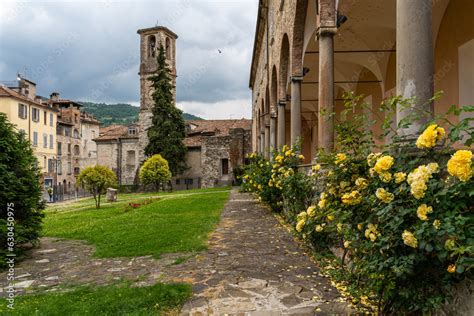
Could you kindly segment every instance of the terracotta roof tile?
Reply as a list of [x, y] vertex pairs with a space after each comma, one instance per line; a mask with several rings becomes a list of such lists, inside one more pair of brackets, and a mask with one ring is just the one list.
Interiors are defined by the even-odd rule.
[[105, 127], [101, 127], [99, 131], [99, 137], [94, 140], [97, 141], [103, 141], [112, 140], [120, 138], [138, 138], [138, 136], [129, 136], [128, 132], [129, 126], [121, 125], [112, 125]]
[[187, 123], [194, 126], [188, 131], [188, 136], [184, 140], [184, 144], [188, 147], [197, 147], [201, 146], [202, 142], [202, 137], [209, 136], [228, 136], [231, 129], [240, 128], [247, 130], [251, 130], [252, 121], [248, 119], [241, 119], [237, 120], [193, 120], [187, 121]]

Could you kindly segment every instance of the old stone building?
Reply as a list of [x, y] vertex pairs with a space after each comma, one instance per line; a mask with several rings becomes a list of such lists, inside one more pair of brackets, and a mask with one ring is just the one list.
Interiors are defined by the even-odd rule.
[[59, 93], [53, 91], [47, 103], [59, 111], [56, 130], [57, 140], [57, 179], [58, 191], [62, 193], [68, 193], [73, 192], [76, 188], [76, 178], [83, 169], [89, 166], [93, 166], [97, 164], [97, 147], [93, 139], [99, 136], [99, 128], [100, 122], [91, 115], [80, 110], [82, 106], [80, 103], [66, 99], [61, 99]]
[[[146, 131], [151, 125], [151, 121], [152, 117], [151, 108], [153, 104], [152, 95], [154, 91], [148, 78], [157, 72], [157, 56], [159, 51], [160, 45], [164, 46], [167, 65], [171, 74], [173, 86], [176, 84], [176, 39], [179, 37], [173, 32], [167, 28], [162, 26], [155, 27], [141, 29], [136, 32], [140, 35], [140, 67], [139, 71], [140, 81], [140, 99], [139, 130]], [[138, 157], [141, 162], [145, 159], [144, 149], [148, 143], [147, 132], [139, 133], [139, 146]], [[174, 90], [174, 104], [176, 100], [176, 94]]]
[[243, 164], [247, 154], [251, 152], [251, 120], [242, 119], [240, 120], [199, 120], [187, 121], [188, 131], [184, 142], [188, 150], [186, 159], [189, 169], [182, 174], [173, 178], [174, 186], [179, 189], [202, 188], [226, 185], [230, 185], [235, 181], [234, 168]]
[[97, 145], [97, 150], [98, 154], [97, 159], [99, 165], [106, 166], [116, 173], [118, 179], [119, 185], [132, 185], [136, 182], [135, 178], [137, 174], [137, 170], [139, 165], [138, 155], [139, 145], [139, 132], [136, 125], [122, 126], [124, 125], [112, 125], [110, 126], [101, 128], [99, 137], [94, 139]]
[[[271, 148], [285, 144], [294, 144], [299, 137], [303, 139], [303, 153], [308, 163], [319, 149], [332, 150], [334, 141], [334, 121], [341, 119], [340, 114], [343, 107], [343, 93], [350, 91], [364, 95], [366, 103], [371, 104], [374, 113], [378, 112], [381, 100], [390, 96], [417, 97], [416, 106], [406, 111], [399, 109], [396, 120], [399, 121], [414, 111], [423, 109], [432, 114], [444, 113], [451, 104], [463, 105], [474, 104], [474, 24], [471, 16], [474, 11], [474, 2], [467, 0], [370, 0], [348, 1], [326, 0], [311, 1], [305, 0], [260, 0], [249, 84], [252, 91], [253, 124], [252, 129], [253, 149], [268, 155]], [[433, 104], [425, 102], [441, 89], [445, 95]], [[414, 133], [420, 126], [416, 125], [410, 130], [405, 130], [406, 135]], [[380, 122], [384, 118], [373, 115], [372, 119]], [[323, 114], [335, 111], [335, 118]], [[386, 137], [378, 142], [390, 142]], [[354, 108], [354, 114], [362, 110]]]

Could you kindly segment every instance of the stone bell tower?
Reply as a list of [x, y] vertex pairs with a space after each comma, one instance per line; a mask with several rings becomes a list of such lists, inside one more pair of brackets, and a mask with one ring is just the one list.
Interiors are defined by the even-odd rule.
[[[153, 105], [152, 95], [153, 89], [148, 78], [156, 72], [157, 68], [157, 57], [159, 53], [160, 43], [165, 51], [166, 59], [169, 70], [170, 68], [173, 86], [176, 86], [176, 39], [179, 37], [173, 32], [167, 28], [162, 26], [155, 27], [141, 29], [136, 32], [140, 35], [140, 67], [139, 71], [140, 81], [140, 102], [139, 125], [139, 160], [140, 164], [145, 159], [144, 149], [148, 143], [147, 130], [150, 126], [152, 117], [151, 109]], [[174, 104], [176, 101], [176, 89], [173, 90]]]

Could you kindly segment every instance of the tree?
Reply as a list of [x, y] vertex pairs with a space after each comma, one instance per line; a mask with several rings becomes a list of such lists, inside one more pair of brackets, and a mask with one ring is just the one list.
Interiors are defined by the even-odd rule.
[[[0, 267], [5, 267], [6, 261], [6, 254], [11, 253], [11, 249], [16, 253], [20, 252], [21, 248], [17, 247], [30, 242], [34, 243], [38, 240], [41, 229], [44, 205], [40, 181], [41, 178], [37, 160], [34, 154], [29, 141], [25, 137], [24, 133], [16, 131], [14, 125], [9, 122], [5, 114], [0, 113], [0, 202], [1, 206], [0, 211]], [[14, 245], [8, 243], [12, 242], [12, 236], [14, 239]]]
[[152, 124], [147, 132], [149, 142], [145, 149], [145, 155], [150, 157], [155, 154], [159, 154], [168, 161], [170, 170], [173, 175], [181, 174], [187, 168], [185, 160], [186, 148], [183, 142], [186, 135], [186, 127], [185, 122], [182, 116], [182, 111], [174, 105], [173, 92], [174, 87], [172, 83], [169, 70], [166, 63], [164, 48], [160, 45], [159, 53], [157, 58], [158, 66], [157, 72], [148, 79], [152, 84], [153, 92], [152, 96], [154, 104], [152, 110]]
[[140, 169], [139, 175], [141, 182], [145, 185], [154, 185], [155, 189], [159, 190], [160, 185], [170, 180], [172, 175], [171, 174], [168, 163], [161, 155], [157, 154], [147, 159]]
[[86, 190], [92, 194], [95, 200], [96, 208], [99, 209], [100, 207], [100, 203], [101, 195], [106, 193], [107, 188], [117, 186], [117, 177], [113, 171], [108, 168], [104, 166], [97, 165], [92, 167], [88, 167], [81, 171], [77, 179], [78, 183]]

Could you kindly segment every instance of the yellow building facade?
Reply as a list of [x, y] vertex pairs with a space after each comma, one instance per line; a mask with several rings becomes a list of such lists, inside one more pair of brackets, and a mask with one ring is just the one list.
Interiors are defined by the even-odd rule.
[[54, 182], [57, 153], [56, 127], [58, 114], [58, 110], [47, 104], [42, 103], [41, 99], [36, 97], [35, 92], [36, 88], [34, 84], [25, 79], [21, 79], [18, 88], [11, 88], [4, 86], [0, 86], [0, 112], [5, 113], [10, 122], [16, 126], [17, 130], [23, 132], [30, 141], [38, 160], [38, 165], [41, 169], [43, 175], [44, 187], [52, 186]]

